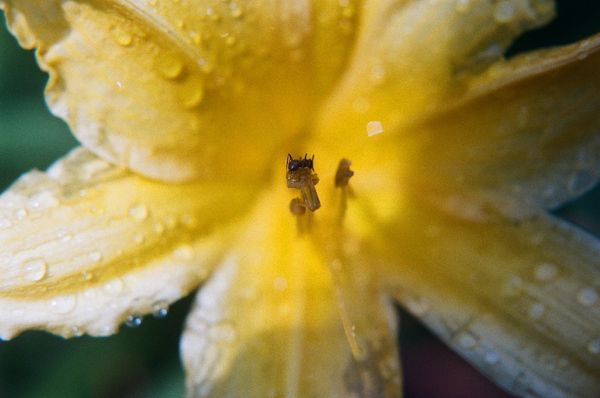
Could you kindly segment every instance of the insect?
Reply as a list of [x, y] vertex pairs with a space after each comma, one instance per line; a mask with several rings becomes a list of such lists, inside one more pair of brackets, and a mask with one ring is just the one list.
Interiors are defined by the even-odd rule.
[[314, 169], [314, 155], [310, 158], [308, 158], [306, 153], [303, 158], [294, 159], [289, 153], [286, 160], [286, 173], [287, 187], [292, 188], [299, 189], [301, 193], [303, 205], [311, 211], [314, 212], [321, 206], [319, 198], [316, 191], [315, 186], [319, 181], [319, 179]]

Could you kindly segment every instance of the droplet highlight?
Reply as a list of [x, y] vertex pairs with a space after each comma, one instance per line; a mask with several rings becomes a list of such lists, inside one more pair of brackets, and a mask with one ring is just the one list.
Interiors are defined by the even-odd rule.
[[577, 300], [581, 305], [586, 306], [592, 306], [597, 302], [599, 297], [598, 293], [595, 289], [590, 287], [586, 287], [579, 290], [577, 294]]
[[39, 281], [44, 278], [47, 274], [47, 263], [41, 258], [34, 258], [25, 261], [22, 266], [23, 275], [23, 279], [27, 281], [34, 282]]
[[558, 269], [556, 265], [549, 263], [545, 262], [540, 264], [535, 268], [534, 275], [537, 280], [543, 282], [547, 282], [552, 280], [556, 277], [558, 273]]
[[133, 314], [129, 315], [128, 315], [125, 321], [125, 325], [128, 327], [134, 328], [135, 327], [139, 327], [142, 323], [142, 317], [138, 315]]
[[381, 121], [369, 121], [367, 124], [366, 128], [367, 134], [369, 137], [373, 136], [378, 135], [384, 132], [384, 129], [382, 124]]
[[128, 215], [134, 219], [138, 221], [142, 221], [146, 219], [148, 215], [148, 211], [146, 206], [143, 204], [136, 204], [128, 209]]
[[51, 311], [58, 314], [65, 314], [72, 311], [76, 305], [76, 297], [72, 295], [64, 295], [66, 296], [61, 296], [51, 299], [49, 303]]

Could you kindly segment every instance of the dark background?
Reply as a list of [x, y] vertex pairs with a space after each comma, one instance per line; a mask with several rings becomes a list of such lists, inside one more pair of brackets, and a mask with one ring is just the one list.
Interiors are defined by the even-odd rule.
[[[64, 398], [79, 397], [178, 397], [183, 395], [183, 374], [178, 356], [178, 342], [186, 314], [192, 301], [193, 294], [172, 306], [167, 317], [159, 320], [147, 316], [140, 327], [133, 329], [123, 327], [120, 334], [107, 338], [84, 337], [67, 340], [41, 332], [28, 332], [9, 342], [0, 342], [0, 397]], [[43, 169], [77, 144], [64, 123], [50, 115], [44, 103], [43, 93], [46, 77], [36, 66], [32, 52], [23, 51], [1, 23], [0, 28], [0, 189], [4, 189], [22, 173], [33, 168]], [[401, 347], [407, 398], [424, 397], [507, 397], [469, 365], [451, 352], [416, 321], [401, 311]], [[559, 18], [548, 26], [522, 36], [508, 52], [507, 57], [531, 49], [552, 45], [569, 43], [600, 31], [600, 0], [566, 0], [558, 2]], [[600, 236], [600, 187], [556, 213]]]

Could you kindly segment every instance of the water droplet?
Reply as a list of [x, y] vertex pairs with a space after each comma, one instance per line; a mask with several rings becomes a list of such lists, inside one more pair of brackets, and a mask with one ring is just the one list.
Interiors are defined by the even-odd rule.
[[102, 258], [102, 253], [98, 251], [94, 251], [89, 254], [89, 257], [92, 262], [99, 262]]
[[143, 234], [139, 233], [135, 233], [132, 238], [135, 243], [138, 244], [142, 244], [144, 242], [144, 238]]
[[594, 339], [588, 344], [587, 348], [590, 353], [595, 354], [600, 354], [600, 337]]
[[76, 304], [76, 297], [72, 295], [64, 295], [66, 296], [61, 296], [51, 299], [49, 303], [51, 311], [59, 314], [63, 314], [67, 313], [71, 311], [75, 308]]
[[116, 278], [106, 282], [103, 286], [103, 290], [107, 293], [111, 295], [118, 295], [122, 292], [124, 287], [124, 283], [122, 279], [120, 278]]
[[236, 3], [234, 2], [233, 1], [230, 5], [230, 12], [232, 17], [234, 18], [238, 18], [242, 17], [244, 12], [242, 7]]
[[153, 306], [153, 310], [152, 315], [156, 318], [161, 319], [167, 316], [169, 310], [169, 306], [168, 302], [164, 301], [157, 301]]
[[125, 30], [124, 29], [123, 27], [119, 26], [114, 26], [111, 30], [111, 34], [115, 42], [121, 46], [126, 47], [132, 44], [133, 38], [131, 34]]
[[281, 292], [282, 292], [286, 290], [288, 286], [288, 282], [286, 278], [282, 277], [276, 277], [273, 281], [273, 286], [276, 291]]
[[70, 332], [71, 337], [80, 337], [84, 334], [83, 330], [80, 327], [76, 326], [72, 326], [70, 331], [71, 333]]
[[184, 98], [183, 104], [186, 108], [191, 109], [196, 107], [201, 104], [204, 98], [205, 93], [204, 88], [202, 84], [198, 84], [191, 87], [186, 94]]
[[543, 304], [539, 303], [534, 303], [529, 307], [528, 311], [528, 315], [533, 319], [539, 319], [543, 316], [545, 312], [545, 308]]
[[535, 269], [534, 273], [537, 280], [546, 282], [551, 280], [555, 278], [558, 272], [556, 265], [549, 263], [540, 263]]
[[494, 351], [489, 351], [485, 353], [484, 358], [485, 362], [491, 365], [497, 364], [500, 360], [500, 357], [498, 353]]
[[367, 134], [369, 137], [383, 133], [384, 131], [382, 123], [379, 121], [369, 121], [366, 126]]
[[177, 224], [177, 220], [174, 216], [170, 215], [165, 217], [164, 222], [167, 228], [169, 229], [173, 229]]
[[142, 317], [138, 315], [132, 314], [131, 314], [127, 316], [125, 323], [126, 326], [131, 327], [131, 328], [140, 326], [142, 323]]
[[229, 35], [225, 40], [226, 45], [230, 47], [231, 47], [236, 44], [237, 38], [236, 40], [235, 36]]
[[421, 317], [425, 315], [429, 310], [429, 302], [423, 297], [412, 297], [406, 301], [406, 305], [410, 312], [417, 317]]
[[511, 276], [505, 283], [503, 287], [503, 293], [507, 296], [513, 297], [517, 296], [522, 293], [524, 283], [520, 277], [516, 276]]
[[189, 228], [193, 228], [197, 226], [198, 225], [198, 221], [196, 217], [192, 215], [188, 214], [185, 214], [181, 216], [180, 220], [183, 225]]
[[20, 209], [15, 212], [15, 216], [17, 219], [18, 220], [23, 220], [26, 216], [27, 218], [28, 213], [26, 209]]
[[567, 187], [570, 192], [579, 194], [585, 191], [593, 186], [595, 181], [595, 175], [589, 170], [585, 169], [581, 169], [574, 172], [569, 178], [567, 183], [568, 185]]
[[164, 232], [164, 226], [162, 223], [158, 222], [154, 224], [153, 227], [154, 232], [155, 232], [160, 235], [161, 234]]
[[145, 205], [143, 204], [136, 204], [128, 209], [128, 214], [133, 218], [138, 221], [142, 221], [146, 219], [148, 215], [148, 211]]
[[579, 290], [577, 294], [577, 301], [582, 305], [586, 306], [590, 306], [594, 304], [598, 301], [599, 295], [598, 297], [598, 293], [594, 288], [588, 287]]
[[89, 271], [83, 271], [81, 274], [82, 279], [85, 281], [91, 281], [93, 278], [93, 273]]
[[173, 252], [173, 257], [179, 260], [190, 260], [194, 258], [194, 254], [195, 254], [193, 247], [189, 245], [185, 244], [183, 244], [175, 249]]
[[459, 335], [457, 339], [459, 345], [463, 348], [467, 349], [471, 349], [475, 348], [478, 344], [478, 337], [468, 331], [464, 331], [459, 334]]
[[160, 75], [167, 79], [175, 79], [182, 75], [184, 68], [184, 64], [180, 59], [175, 56], [171, 55], [163, 55], [157, 57], [155, 63], [156, 63], [156, 67]]
[[502, 23], [506, 23], [511, 21], [515, 16], [515, 8], [512, 2], [507, 0], [503, 0], [496, 4], [494, 11], [494, 18], [497, 22]]
[[34, 258], [28, 260], [24, 262], [22, 266], [23, 274], [23, 279], [33, 282], [38, 281], [42, 279], [46, 276], [47, 272], [47, 265], [45, 261], [41, 258]]
[[457, 0], [456, 5], [456, 11], [460, 13], [463, 13], [467, 11], [470, 5], [470, 0]]
[[7, 218], [4, 218], [0, 219], [0, 229], [6, 229], [12, 226], [12, 222], [8, 219]]
[[27, 206], [31, 209], [45, 209], [55, 207], [59, 205], [59, 201], [53, 192], [45, 191], [34, 195], [29, 201]]
[[386, 72], [385, 68], [382, 64], [378, 63], [374, 65], [373, 65], [371, 69], [370, 77], [371, 81], [374, 85], [380, 85], [384, 83], [386, 76]]

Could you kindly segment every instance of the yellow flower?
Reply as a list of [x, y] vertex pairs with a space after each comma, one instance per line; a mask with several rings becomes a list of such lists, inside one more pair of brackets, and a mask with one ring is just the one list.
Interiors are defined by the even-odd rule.
[[[446, 342], [505, 389], [525, 396], [598, 396], [600, 392], [600, 245], [598, 240], [546, 213], [581, 194], [597, 182], [600, 159], [600, 35], [573, 45], [504, 59], [501, 55], [516, 36], [551, 19], [555, 7], [551, 0], [486, 0], [258, 1], [92, 1], [2, 0], [9, 27], [25, 48], [36, 47], [39, 65], [51, 75], [45, 95], [52, 111], [67, 121], [82, 145], [45, 172], [27, 173], [0, 197], [0, 335], [7, 339], [27, 329], [44, 329], [64, 336], [113, 334], [122, 322], [164, 308], [204, 282], [188, 320], [181, 346], [190, 396], [384, 397], [401, 395], [391, 304], [395, 298]], [[288, 153], [314, 155], [321, 209], [300, 215], [290, 214], [289, 203], [300, 191], [286, 187], [285, 159]], [[333, 182], [340, 159], [349, 159], [354, 176], [339, 188]]]

